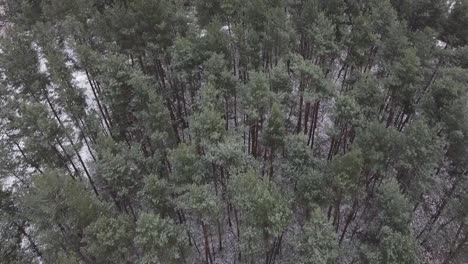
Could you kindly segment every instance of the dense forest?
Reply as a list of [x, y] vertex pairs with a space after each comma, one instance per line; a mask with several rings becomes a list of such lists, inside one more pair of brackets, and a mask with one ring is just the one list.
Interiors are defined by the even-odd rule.
[[12, 0], [1, 0], [0, 81], [0, 263], [105, 264], [175, 263], [356, 264], [468, 263], [468, 0]]

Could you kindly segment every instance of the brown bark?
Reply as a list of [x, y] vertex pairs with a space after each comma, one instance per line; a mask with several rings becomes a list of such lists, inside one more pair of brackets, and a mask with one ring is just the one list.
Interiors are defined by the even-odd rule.
[[91, 78], [87, 70], [85, 70], [86, 75], [91, 88], [93, 94], [98, 106], [99, 111], [101, 115], [102, 120], [103, 120], [105, 125], [107, 129], [109, 134], [112, 136], [112, 132], [110, 123], [108, 119], [109, 118], [107, 114], [105, 113], [100, 99], [98, 95], [97, 94], [96, 88], [92, 81], [91, 82]]
[[45, 89], [44, 94], [44, 95], [48, 104], [51, 109], [61, 128], [62, 128], [65, 135], [69, 141], [82, 166], [89, 181], [96, 195], [99, 196], [99, 194], [92, 178], [89, 172], [85, 163], [75, 145], [72, 139], [68, 133], [66, 132], [66, 128], [63, 123], [56, 110], [49, 98], [48, 93]]
[[441, 215], [442, 212], [445, 208], [458, 185], [461, 180], [462, 176], [460, 175], [459, 175], [454, 182], [448, 192], [439, 204], [439, 205], [436, 212], [431, 218], [429, 221], [420, 232], [417, 236], [418, 239], [426, 232], [430, 233], [431, 229], [432, 231], [433, 226], [438, 220]]
[[208, 232], [206, 224], [203, 221], [201, 222], [203, 234], [205, 246], [204, 245], [205, 255], [205, 259], [207, 264], [211, 264], [213, 263], [212, 254], [211, 256], [209, 237]]
[[[311, 103], [307, 101], [305, 109], [304, 124], [304, 134], [307, 134], [308, 132], [308, 124], [310, 112], [311, 107]], [[315, 107], [315, 104], [314, 105]]]
[[341, 235], [339, 241], [340, 246], [346, 234], [348, 228], [350, 224], [354, 218], [356, 214], [356, 208], [358, 205], [358, 203], [356, 199], [353, 204], [353, 205], [352, 209], [347, 218]]

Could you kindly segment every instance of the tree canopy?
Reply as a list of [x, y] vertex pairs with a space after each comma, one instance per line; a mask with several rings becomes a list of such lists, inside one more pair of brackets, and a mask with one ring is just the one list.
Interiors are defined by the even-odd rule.
[[0, 13], [0, 263], [70, 263], [74, 264], [125, 263], [172, 263], [359, 264], [467, 263], [468, 251], [468, 0], [125, 0], [3, 0]]

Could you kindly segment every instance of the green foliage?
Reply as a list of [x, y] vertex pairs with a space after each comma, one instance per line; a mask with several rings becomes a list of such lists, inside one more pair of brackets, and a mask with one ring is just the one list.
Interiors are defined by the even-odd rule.
[[178, 198], [176, 202], [177, 206], [181, 209], [199, 216], [203, 219], [208, 220], [213, 220], [220, 215], [221, 211], [221, 206], [218, 199], [209, 185], [197, 185], [193, 184], [185, 188], [184, 192]]
[[128, 148], [124, 143], [117, 143], [110, 138], [102, 138], [98, 146], [99, 165], [97, 168], [97, 172], [104, 185], [111, 190], [113, 195], [119, 199], [125, 200], [134, 198], [135, 194], [142, 188], [141, 179], [145, 174], [148, 174], [150, 167], [148, 161], [137, 147]]
[[292, 92], [292, 84], [289, 75], [288, 75], [285, 63], [281, 60], [271, 71], [270, 81], [271, 89], [272, 91], [281, 95], [287, 96], [289, 94], [288, 93]]
[[173, 181], [179, 184], [189, 184], [193, 182], [201, 182], [203, 179], [203, 170], [202, 163], [197, 154], [195, 146], [191, 145], [180, 144], [179, 146], [170, 153], [170, 158], [173, 168], [172, 175]]
[[132, 131], [137, 131], [140, 127], [144, 129], [149, 138], [152, 151], [155, 152], [159, 150], [159, 147], [164, 147], [173, 145], [176, 141], [173, 128], [171, 127], [170, 115], [164, 106], [163, 97], [155, 91], [154, 87], [155, 85], [154, 80], [137, 71], [132, 73], [130, 77], [129, 84], [135, 88], [134, 95], [130, 104], [137, 119], [141, 121], [141, 125], [139, 126], [132, 126]]
[[455, 1], [450, 4], [452, 9], [447, 19], [445, 26], [445, 40], [450, 44], [458, 46], [462, 46], [467, 44], [468, 36], [466, 29], [463, 25], [466, 24], [468, 18], [467, 13], [468, 9], [468, 5], [467, 1]]
[[202, 36], [200, 45], [201, 50], [207, 52], [207, 57], [210, 57], [211, 53], [221, 54], [227, 57], [230, 55], [228, 45], [229, 47], [227, 34], [222, 30], [223, 25], [217, 18], [208, 24], [206, 28], [206, 32]]
[[374, 122], [369, 124], [364, 128], [360, 130], [359, 135], [356, 140], [360, 149], [363, 149], [367, 150], [363, 153], [364, 164], [370, 169], [380, 173], [388, 171], [386, 168], [398, 158], [399, 151], [400, 151], [398, 143], [400, 141], [401, 135], [393, 129], [386, 129], [384, 125], [385, 124], [375, 123]]
[[282, 165], [282, 172], [283, 182], [294, 189], [295, 195], [299, 205], [303, 206], [307, 209], [317, 204], [324, 204], [328, 195], [328, 191], [326, 183], [326, 176], [323, 170], [323, 165], [313, 157], [311, 149], [306, 144], [307, 140], [305, 136], [301, 135], [290, 135], [285, 140], [285, 161]]
[[314, 162], [312, 152], [306, 145], [307, 138], [303, 135], [288, 135], [285, 140], [287, 143], [285, 146], [285, 161], [286, 159], [285, 167], [285, 171], [286, 177], [295, 177], [307, 173], [308, 169], [314, 168]]
[[132, 241], [135, 230], [134, 224], [130, 218], [131, 217], [119, 216], [100, 216], [96, 221], [86, 228], [82, 243], [85, 244], [84, 251], [92, 257], [94, 261], [101, 263], [109, 263], [124, 262], [128, 260], [134, 250]]
[[400, 232], [404, 234], [408, 234], [409, 230], [409, 222], [411, 218], [410, 214], [411, 210], [410, 205], [406, 197], [400, 192], [400, 188], [398, 182], [394, 179], [390, 179], [385, 181], [384, 181], [377, 192], [377, 205], [380, 209], [381, 214], [379, 217], [384, 225], [396, 231]]
[[33, 187], [22, 198], [22, 203], [25, 216], [32, 222], [37, 229], [34, 233], [38, 240], [44, 242], [41, 248], [42, 251], [47, 253], [46, 260], [54, 262], [56, 258], [70, 250], [70, 254], [75, 255], [81, 244], [81, 237], [87, 227], [95, 221], [98, 217], [98, 213], [102, 207], [92, 196], [93, 195], [82, 183], [72, 179], [60, 171], [49, 171], [34, 178]]
[[209, 104], [206, 106], [204, 106], [202, 110], [198, 113], [193, 115], [191, 126], [193, 133], [194, 137], [198, 144], [204, 145], [209, 144], [214, 144], [222, 140], [224, 133], [225, 135], [224, 121], [222, 117], [222, 113], [219, 112]]
[[284, 137], [285, 133], [284, 128], [284, 123], [281, 110], [278, 104], [272, 104], [271, 115], [269, 120], [264, 133], [264, 144], [271, 147], [273, 151], [274, 150], [280, 147], [284, 144]]
[[361, 185], [363, 181], [361, 175], [361, 171], [364, 164], [363, 153], [358, 149], [353, 149], [353, 150], [340, 157], [337, 158], [329, 165], [330, 169], [330, 174], [328, 178], [329, 183], [336, 192], [334, 195], [335, 197], [339, 197], [346, 194], [351, 195], [355, 195]]
[[468, 81], [468, 2], [464, 0], [195, 0], [4, 0], [2, 4], [2, 31], [0, 45], [0, 263], [317, 263], [454, 263], [466, 258], [468, 236], [467, 225], [468, 112], [466, 88]]
[[241, 94], [243, 105], [244, 110], [248, 117], [248, 121], [257, 121], [265, 115], [267, 111], [270, 104], [270, 99], [271, 95], [268, 83], [266, 76], [262, 73], [255, 72], [251, 72], [249, 81], [246, 85], [242, 86]]
[[346, 122], [354, 126], [359, 125], [360, 119], [360, 111], [359, 107], [354, 99], [354, 98], [347, 96], [341, 96], [343, 97], [338, 97], [336, 102], [335, 109], [336, 107], [335, 114], [335, 119], [339, 122]]
[[384, 226], [381, 232], [382, 235], [380, 243], [376, 247], [367, 245], [362, 245], [360, 249], [360, 261], [363, 263], [409, 263], [419, 263], [414, 239], [407, 235], [397, 232], [392, 231], [392, 229]]
[[318, 66], [314, 64], [310, 61], [303, 58], [303, 56], [297, 54], [293, 54], [291, 60], [291, 69], [294, 74], [299, 78], [303, 78], [308, 80], [308, 84], [305, 90], [306, 96], [312, 99], [318, 99], [322, 97], [329, 96], [331, 93], [331, 85], [327, 79], [325, 78], [323, 70]]
[[320, 210], [316, 209], [313, 213], [309, 221], [305, 224], [303, 232], [301, 235], [301, 241], [299, 244], [299, 259], [298, 263], [309, 264], [327, 264], [336, 263], [339, 253], [339, 248], [335, 233], [323, 215]]
[[397, 163], [397, 167], [399, 170], [399, 180], [406, 190], [407, 189], [409, 194], [414, 200], [419, 199], [416, 197], [419, 192], [429, 189], [433, 181], [430, 176], [433, 172], [433, 168], [437, 166], [441, 160], [443, 153], [442, 141], [436, 136], [436, 131], [432, 129], [423, 121], [417, 121], [409, 126], [405, 131], [404, 134], [400, 157]]
[[223, 141], [215, 145], [209, 145], [205, 153], [205, 158], [209, 161], [228, 170], [241, 170], [246, 167], [250, 165], [251, 161], [250, 157], [244, 153], [242, 143], [242, 139], [237, 136], [230, 135], [226, 137], [225, 136]]
[[26, 93], [38, 94], [33, 88], [40, 86], [38, 82], [44, 79], [42, 74], [38, 72], [39, 65], [38, 56], [30, 44], [31, 39], [26, 36], [17, 34], [13, 34], [2, 39], [1, 45], [5, 50], [0, 58], [2, 63], [2, 73], [5, 74], [6, 82], [14, 87], [23, 89], [22, 90]]
[[97, 216], [98, 204], [93, 198], [91, 194], [82, 183], [72, 179], [60, 171], [50, 171], [42, 175], [37, 176], [33, 183], [34, 188], [31, 189], [24, 198], [24, 202], [28, 212], [38, 225], [48, 228], [51, 228], [48, 223], [62, 224], [73, 228], [79, 230], [89, 225]]
[[379, 85], [377, 79], [372, 76], [363, 75], [358, 78], [351, 93], [352, 93], [354, 99], [358, 105], [358, 108], [354, 107], [354, 111], [361, 109], [364, 117], [370, 120], [372, 120], [378, 117], [378, 112], [381, 107], [384, 100], [384, 95], [382, 89]]
[[382, 256], [380, 261], [383, 263], [393, 264], [394, 263], [418, 263], [416, 252], [415, 243], [414, 239], [404, 234], [393, 232], [390, 228], [384, 227], [382, 231], [383, 237], [381, 252]]
[[232, 176], [228, 188], [229, 194], [233, 203], [240, 211], [241, 231], [240, 235], [243, 239], [240, 245], [241, 250], [245, 254], [244, 258], [247, 263], [252, 262], [264, 254], [268, 254], [268, 251], [275, 242], [285, 231], [291, 216], [291, 212], [286, 196], [282, 195], [279, 189], [275, 188], [276, 186], [259, 177], [256, 172], [250, 170], [244, 173], [240, 173]]
[[153, 174], [147, 176], [144, 180], [144, 185], [143, 189], [139, 193], [140, 198], [144, 203], [145, 209], [156, 212], [163, 216], [168, 215], [173, 210], [172, 205], [171, 194], [174, 192], [173, 187], [166, 179], [162, 179], [155, 175]]
[[288, 207], [288, 203], [281, 194], [280, 190], [276, 189], [274, 185], [259, 177], [255, 171], [248, 171], [247, 172], [238, 174], [233, 177], [230, 183], [230, 191], [234, 204], [238, 206], [243, 212], [242, 216], [245, 220], [244, 223], [248, 226], [256, 228], [265, 231], [268, 235], [275, 236], [279, 236], [286, 226], [291, 213]]
[[234, 95], [236, 92], [237, 85], [236, 80], [228, 70], [228, 65], [222, 54], [213, 53], [210, 58], [206, 61], [204, 65], [207, 72], [208, 80], [214, 87], [224, 98], [228, 98]]
[[14, 206], [11, 192], [0, 190], [0, 233], [2, 240], [0, 243], [0, 262], [9, 263], [24, 263], [33, 262], [33, 256], [27, 252], [21, 244], [21, 226], [16, 221], [16, 215], [17, 208]]
[[156, 263], [160, 262], [167, 263], [180, 263], [182, 257], [181, 240], [181, 229], [170, 220], [163, 218], [156, 214], [142, 214], [136, 225], [136, 235], [134, 239], [135, 245], [139, 247], [142, 251], [141, 263]]

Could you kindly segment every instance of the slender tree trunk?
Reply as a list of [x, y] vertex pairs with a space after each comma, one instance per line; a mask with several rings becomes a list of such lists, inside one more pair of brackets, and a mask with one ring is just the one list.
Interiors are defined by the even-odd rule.
[[433, 226], [438, 220], [442, 212], [445, 208], [454, 192], [460, 182], [462, 177], [464, 176], [460, 175], [456, 178], [456, 179], [452, 186], [440, 203], [435, 214], [431, 218], [431, 219], [424, 227], [420, 232], [417, 237], [419, 239], [425, 232], [429, 232], [432, 230]]
[[357, 200], [355, 200], [353, 204], [352, 209], [348, 216], [344, 226], [343, 231], [341, 235], [339, 241], [340, 246], [346, 234], [348, 228], [350, 224], [354, 218], [356, 213], [356, 208], [358, 204]]
[[454, 249], [453, 247], [456, 243], [456, 241], [460, 235], [460, 234], [464, 227], [464, 223], [461, 223], [457, 231], [456, 236], [450, 248], [450, 250], [445, 259], [443, 263], [443, 264], [447, 264], [451, 263], [454, 258], [458, 255], [466, 244], [468, 240], [468, 235], [465, 235], [463, 239], [459, 242], [457, 246]]
[[304, 97], [303, 93], [303, 89], [301, 86], [300, 90], [299, 107], [298, 116], [298, 120], [296, 130], [297, 135], [299, 133], [300, 133], [302, 125], [302, 121], [303, 103]]
[[315, 136], [318, 123], [318, 117], [320, 105], [320, 101], [317, 101], [315, 105], [315, 107], [313, 117], [314, 117], [313, 124], [311, 139], [311, 145], [310, 143], [311, 149], [313, 149], [315, 140]]
[[[308, 124], [310, 111], [311, 107], [311, 103], [309, 102], [307, 102], [305, 108], [304, 125], [304, 134], [308, 135]], [[315, 104], [314, 105], [315, 107]]]
[[222, 251], [223, 249], [223, 236], [222, 227], [222, 223], [218, 218], [217, 222], [218, 232], [218, 245], [219, 251]]
[[[56, 139], [57, 142], [59, 146], [62, 150], [64, 154], [67, 158], [71, 165], [74, 170], [75, 174], [72, 173], [71, 177], [75, 178], [74, 175], [79, 175], [80, 171], [75, 164], [73, 160], [66, 150], [65, 148], [59, 139]], [[58, 153], [60, 153], [59, 151]]]
[[[28, 158], [26, 154], [20, 145], [14, 140], [12, 140], [12, 141], [16, 147], [17, 147], [20, 152], [22, 156], [25, 160], [30, 165], [36, 170], [40, 173], [43, 174], [43, 171], [42, 171], [37, 163], [33, 161], [29, 158]], [[7, 136], [11, 138], [8, 134]]]
[[47, 91], [43, 91], [48, 104], [51, 109], [61, 128], [62, 128], [65, 135], [69, 141], [82, 166], [89, 181], [96, 195], [99, 196], [99, 194], [92, 178], [89, 172], [85, 163], [82, 158], [73, 141], [69, 134], [67, 133], [66, 128], [60, 118], [49, 97], [48, 96]]
[[206, 225], [203, 220], [201, 220], [203, 235], [205, 243], [204, 250], [205, 248], [205, 259], [207, 264], [212, 264], [213, 262], [212, 256], [210, 250], [210, 245], [208, 231]]
[[29, 244], [29, 246], [37, 257], [42, 263], [43, 260], [43, 255], [39, 248], [35, 242], [32, 238], [26, 231], [23, 225], [17, 224], [15, 224], [20, 232], [27, 240]]
[[104, 111], [103, 108], [101, 101], [98, 96], [96, 91], [96, 87], [95, 86], [91, 80], [91, 78], [87, 70], [85, 70], [86, 75], [91, 88], [93, 94], [95, 99], [98, 106], [99, 111], [106, 127], [108, 131], [108, 132], [112, 137], [112, 132], [110, 123], [108, 119], [109, 118]]

